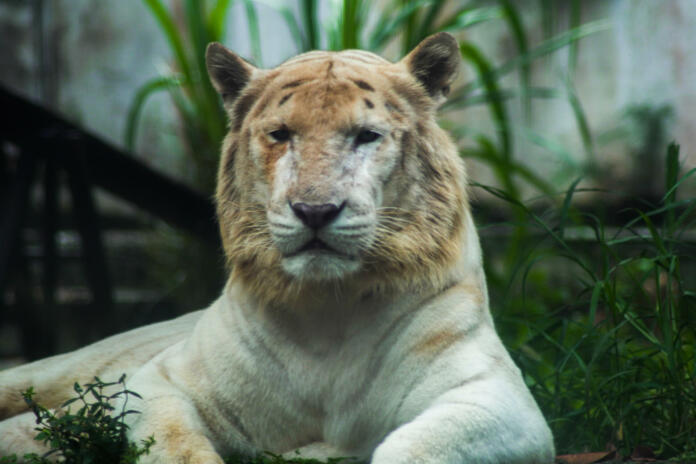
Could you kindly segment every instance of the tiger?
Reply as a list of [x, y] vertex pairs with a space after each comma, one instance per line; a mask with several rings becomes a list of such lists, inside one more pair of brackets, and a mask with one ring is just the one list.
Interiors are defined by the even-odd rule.
[[220, 297], [206, 309], [117, 335], [76, 351], [0, 372], [0, 454], [42, 451], [42, 444], [33, 440], [34, 422], [19, 393], [32, 385], [45, 405], [57, 408], [69, 395], [73, 382], [126, 374], [126, 386], [143, 398], [129, 397], [128, 408], [141, 412], [127, 416], [129, 439], [135, 442], [154, 436], [155, 443], [141, 463], [222, 464], [227, 455], [254, 456], [262, 452], [323, 460], [339, 456], [367, 460], [373, 464], [552, 463], [554, 458], [553, 436], [539, 408], [496, 331], [490, 311], [480, 243], [468, 200], [466, 168], [452, 140], [436, 121], [437, 110], [446, 99], [461, 64], [458, 42], [444, 31], [426, 38], [402, 59], [394, 63], [365, 50], [313, 51], [298, 55], [269, 70], [258, 68], [216, 42], [206, 48], [206, 64], [211, 83], [220, 96], [229, 120], [217, 177], [216, 210], [229, 277]]

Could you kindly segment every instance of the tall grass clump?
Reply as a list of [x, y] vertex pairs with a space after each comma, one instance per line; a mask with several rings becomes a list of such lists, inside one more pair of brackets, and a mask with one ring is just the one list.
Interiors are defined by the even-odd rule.
[[491, 292], [499, 327], [549, 421], [560, 453], [605, 449], [611, 445], [627, 456], [638, 446], [649, 447], [660, 458], [696, 458], [696, 412], [696, 308], [696, 198], [678, 198], [679, 188], [694, 179], [696, 168], [679, 177], [678, 146], [671, 144], [665, 159], [665, 192], [660, 204], [631, 211], [634, 218], [623, 224], [613, 225], [607, 219], [574, 207], [571, 200], [577, 195], [592, 194], [601, 202], [611, 194], [604, 192], [581, 192], [572, 185], [556, 208], [543, 214], [513, 199], [504, 191], [484, 187], [514, 206], [527, 220], [503, 226], [525, 229], [527, 240], [520, 245], [522, 259], [512, 267], [501, 270], [489, 269], [495, 275]]

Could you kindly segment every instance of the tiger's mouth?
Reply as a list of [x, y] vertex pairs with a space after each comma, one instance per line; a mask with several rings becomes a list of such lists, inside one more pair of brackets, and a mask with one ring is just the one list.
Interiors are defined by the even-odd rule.
[[316, 250], [337, 251], [320, 239], [315, 237], [307, 242], [304, 246], [302, 246], [298, 252], [302, 252], [312, 250]]
[[311, 252], [332, 254], [350, 257], [350, 256], [336, 249], [317, 237], [314, 237], [308, 241], [297, 250], [287, 254], [285, 254], [285, 257], [291, 257], [299, 255], [307, 252]]
[[314, 236], [296, 249], [284, 254], [281, 262], [284, 270], [291, 275], [305, 281], [316, 281], [339, 280], [350, 274], [359, 270], [361, 266], [361, 260], [359, 256], [341, 251], [337, 245]]
[[287, 274], [303, 281], [337, 281], [359, 271], [364, 263], [363, 252], [371, 240], [374, 227], [373, 218], [366, 213], [352, 211], [349, 204], [341, 215], [331, 222], [321, 227], [310, 227], [300, 221], [285, 203], [280, 211], [268, 211], [268, 224], [273, 244], [280, 255], [280, 265]]

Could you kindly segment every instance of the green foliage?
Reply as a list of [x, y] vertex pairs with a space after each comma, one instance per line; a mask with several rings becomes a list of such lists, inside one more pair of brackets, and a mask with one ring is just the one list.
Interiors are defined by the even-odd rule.
[[[523, 229], [525, 238], [515, 244], [520, 261], [511, 266], [488, 266], [492, 307], [496, 310], [498, 327], [526, 376], [526, 380], [549, 420], [560, 453], [603, 449], [611, 442], [625, 455], [638, 445], [649, 446], [662, 458], [693, 456], [696, 424], [696, 247], [687, 237], [696, 224], [696, 198], [678, 199], [679, 186], [694, 179], [696, 168], [679, 178], [678, 146], [671, 144], [664, 160], [666, 164], [665, 192], [661, 204], [645, 210], [632, 210], [633, 219], [619, 226], [609, 226], [607, 220], [573, 207], [571, 199], [578, 194], [593, 193], [602, 201], [606, 193], [578, 191], [574, 182], [558, 206], [543, 214], [516, 200], [503, 191], [481, 186], [515, 207], [525, 217], [522, 222], [504, 225], [513, 229]], [[485, 246], [487, 232], [481, 231]]]
[[[94, 382], [82, 386], [75, 382], [74, 386], [75, 396], [62, 404], [58, 411], [52, 411], [35, 402], [33, 387], [22, 394], [27, 404], [36, 417], [37, 426], [35, 439], [48, 445], [49, 451], [41, 456], [33, 453], [24, 455], [22, 461], [26, 464], [49, 464], [57, 457], [66, 464], [136, 464], [141, 456], [148, 454], [155, 441], [153, 436], [139, 445], [129, 442], [126, 436], [128, 426], [125, 422], [125, 416], [139, 412], [126, 409], [128, 396], [141, 397], [136, 393], [125, 388], [125, 374], [116, 382], [107, 383], [95, 377]], [[345, 457], [330, 458], [326, 461], [302, 458], [298, 452], [297, 458], [287, 458], [268, 452], [264, 452], [255, 457], [233, 456], [225, 460], [229, 464], [367, 464], [353, 458]], [[16, 455], [0, 457], [0, 464], [15, 464], [20, 461]], [[122, 409], [116, 413], [111, 403], [118, 398], [124, 398]], [[118, 385], [122, 386], [120, 390], [111, 394], [105, 394], [105, 390]], [[71, 410], [76, 404], [79, 408], [75, 412]]]
[[[134, 150], [140, 115], [148, 98], [155, 93], [165, 90], [169, 92], [181, 121], [183, 141], [188, 160], [185, 171], [190, 181], [206, 193], [213, 193], [215, 173], [221, 140], [225, 133], [226, 119], [217, 94], [208, 80], [205, 65], [205, 46], [212, 41], [221, 41], [224, 37], [224, 22], [231, 0], [217, 0], [213, 2], [186, 0], [181, 2], [185, 13], [183, 23], [167, 8], [162, 0], [143, 0], [165, 37], [174, 58], [169, 75], [155, 77], [144, 84], [136, 93], [128, 114], [125, 136], [126, 145], [129, 150]], [[257, 24], [255, 8], [251, 1], [247, 1], [247, 12], [252, 24]], [[252, 28], [252, 42], [258, 45], [258, 30]], [[260, 60], [260, 47], [257, 52]]]
[[[48, 457], [55, 454], [66, 464], [129, 464], [136, 463], [140, 456], [148, 454], [155, 441], [152, 437], [138, 445], [127, 441], [126, 434], [128, 427], [124, 420], [126, 416], [138, 412], [126, 409], [128, 396], [141, 397], [136, 393], [125, 388], [125, 374], [116, 382], [106, 383], [95, 377], [94, 382], [82, 386], [75, 382], [74, 389], [76, 396], [63, 403], [56, 413], [36, 403], [34, 399], [35, 391], [31, 388], [23, 393], [24, 400], [36, 417], [37, 433], [35, 439], [42, 442], [49, 447], [50, 451], [44, 455], [28, 454], [24, 456], [24, 462], [31, 464], [46, 464], [51, 462]], [[123, 398], [123, 408], [115, 414], [111, 401], [119, 398]], [[0, 464], [9, 464], [17, 462], [17, 456], [0, 458]], [[106, 395], [104, 390], [120, 384], [121, 388], [117, 393]], [[77, 405], [77, 411], [71, 411]]]

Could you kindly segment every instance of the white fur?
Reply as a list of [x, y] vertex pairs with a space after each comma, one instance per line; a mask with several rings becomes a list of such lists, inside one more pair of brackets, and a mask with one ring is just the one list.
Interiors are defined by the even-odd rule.
[[[373, 297], [360, 300], [348, 293], [316, 301], [301, 316], [278, 308], [260, 307], [238, 286], [233, 285], [200, 316], [184, 321], [190, 332], [185, 338], [175, 332], [174, 343], [140, 367], [128, 381], [128, 387], [145, 398], [128, 404], [143, 413], [132, 417], [131, 439], [138, 441], [153, 435], [158, 442], [142, 463], [223, 463], [219, 456], [238, 451], [255, 452], [263, 449], [287, 454], [299, 448], [305, 457], [325, 458], [331, 455], [372, 457], [372, 464], [549, 463], [553, 461], [552, 435], [521, 377], [496, 334], [488, 311], [478, 243], [472, 221], [467, 217], [467, 245], [455, 273], [464, 284], [437, 295], [403, 294], [396, 298]], [[0, 423], [0, 454], [27, 451], [30, 440], [12, 435], [21, 421], [26, 425], [31, 417], [21, 417]], [[458, 342], [430, 351], [417, 349], [425, 337], [443, 331], [460, 335]], [[22, 374], [53, 369], [51, 359], [23, 368]], [[166, 325], [142, 330], [138, 339], [167, 331]], [[14, 371], [2, 372], [3, 389]], [[470, 292], [471, 286], [482, 291], [482, 301]], [[108, 344], [119, 346], [119, 337], [110, 339]], [[188, 456], [188, 460], [176, 461], [177, 456]]]
[[[356, 116], [346, 129], [315, 127], [316, 134], [298, 134], [276, 163], [273, 186], [257, 180], [249, 193], [255, 205], [265, 205], [272, 243], [282, 255], [281, 265], [291, 277], [310, 281], [317, 294], [302, 295], [302, 306], [284, 307], [282, 302], [260, 303], [239, 279], [232, 279], [220, 298], [205, 311], [119, 335], [75, 352], [0, 373], [0, 411], [18, 412], [16, 400], [21, 390], [33, 385], [37, 391], [52, 391], [55, 402], [68, 397], [73, 380], [88, 381], [96, 374], [109, 381], [126, 372], [128, 388], [142, 395], [142, 401], [131, 398], [127, 408], [142, 411], [130, 417], [130, 439], [138, 442], [153, 435], [157, 443], [141, 463], [223, 464], [222, 457], [237, 452], [302, 453], [302, 457], [356, 456], [377, 464], [552, 463], [554, 455], [552, 435], [524, 382], [497, 335], [490, 314], [477, 233], [468, 210], [463, 209], [462, 255], [441, 281], [453, 283], [450, 287], [364, 293], [353, 274], [364, 265], [358, 257], [375, 239], [379, 209], [410, 204], [398, 201], [399, 190], [384, 188], [402, 154], [384, 121]], [[334, 252], [318, 249], [297, 253], [314, 234], [294, 214], [287, 202], [346, 204], [334, 221], [315, 232]], [[30, 413], [0, 422], [0, 455], [37, 450]], [[459, 161], [452, 145], [439, 133], [425, 152]], [[374, 142], [354, 144], [355, 126], [384, 135]], [[249, 152], [259, 171], [263, 166], [260, 149], [252, 140]], [[342, 56], [382, 63], [364, 52], [344, 52]], [[290, 62], [318, 60], [326, 54], [312, 53]], [[408, 172], [405, 179], [421, 179], [417, 172]], [[418, 163], [410, 163], [403, 170], [417, 170]], [[353, 107], [364, 107], [361, 97]]]

